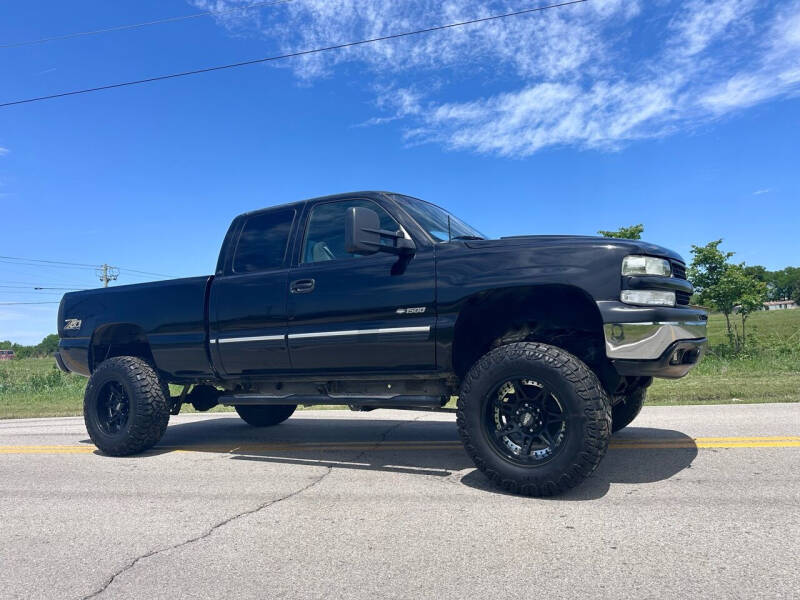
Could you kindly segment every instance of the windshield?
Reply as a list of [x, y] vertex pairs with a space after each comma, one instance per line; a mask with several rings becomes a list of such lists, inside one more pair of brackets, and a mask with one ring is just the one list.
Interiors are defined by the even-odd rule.
[[458, 218], [439, 207], [429, 203], [412, 197], [400, 195], [392, 195], [402, 206], [433, 239], [439, 242], [447, 241], [453, 239], [485, 239], [484, 235]]

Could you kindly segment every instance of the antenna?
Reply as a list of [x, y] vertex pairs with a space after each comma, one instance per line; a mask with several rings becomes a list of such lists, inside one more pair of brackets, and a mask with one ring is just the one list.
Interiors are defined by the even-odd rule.
[[449, 214], [447, 215], [448, 233], [448, 242], [452, 241], [451, 228], [451, 219]]

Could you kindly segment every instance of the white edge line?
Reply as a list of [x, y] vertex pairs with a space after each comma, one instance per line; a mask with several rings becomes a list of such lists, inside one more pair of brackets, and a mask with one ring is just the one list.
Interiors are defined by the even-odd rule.
[[693, 326], [695, 325], [707, 327], [707, 321], [662, 321], [660, 322], [636, 322], [614, 323], [604, 323], [604, 325], [638, 325], [642, 326], [663, 325]]

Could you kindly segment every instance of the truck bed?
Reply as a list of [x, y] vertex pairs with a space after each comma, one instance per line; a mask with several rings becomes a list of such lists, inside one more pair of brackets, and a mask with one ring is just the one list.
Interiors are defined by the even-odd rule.
[[[104, 329], [114, 326], [126, 325], [136, 330], [148, 343], [154, 359], [160, 370], [175, 379], [185, 377], [212, 376], [212, 369], [208, 359], [207, 299], [209, 286], [214, 276], [195, 277], [105, 288], [68, 293], [64, 297], [59, 310], [59, 335], [61, 339], [60, 355], [68, 369], [88, 375], [93, 361], [93, 347], [101, 345]], [[78, 328], [68, 328], [68, 320], [80, 317]]]

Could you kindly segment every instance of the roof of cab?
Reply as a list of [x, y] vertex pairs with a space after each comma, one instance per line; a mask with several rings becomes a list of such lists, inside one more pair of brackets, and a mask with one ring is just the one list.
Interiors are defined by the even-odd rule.
[[327, 201], [357, 197], [376, 198], [391, 194], [398, 194], [395, 192], [372, 190], [365, 190], [363, 191], [355, 191], [305, 199], [303, 200], [266, 207], [242, 213], [237, 217], [243, 217], [271, 210], [282, 208], [299, 207], [309, 202]]

